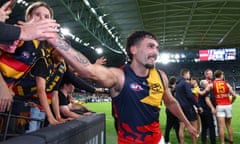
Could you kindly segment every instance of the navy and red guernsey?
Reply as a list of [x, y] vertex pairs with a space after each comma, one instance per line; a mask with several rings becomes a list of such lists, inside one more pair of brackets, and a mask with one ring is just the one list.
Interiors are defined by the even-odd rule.
[[118, 96], [112, 99], [113, 104], [113, 108], [118, 124], [118, 144], [155, 144], [159, 143], [162, 138], [162, 134], [160, 129], [159, 118], [159, 113], [161, 105], [162, 98], [164, 93], [164, 87], [160, 76], [158, 71], [154, 68], [150, 70], [148, 77], [137, 77], [128, 64], [124, 67], [125, 81], [122, 90]]

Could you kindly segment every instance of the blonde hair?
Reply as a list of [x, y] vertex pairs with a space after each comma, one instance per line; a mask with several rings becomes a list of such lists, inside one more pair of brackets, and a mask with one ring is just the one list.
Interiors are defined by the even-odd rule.
[[50, 13], [52, 19], [54, 15], [53, 9], [47, 4], [47, 3], [39, 1], [40, 2], [35, 2], [30, 5], [27, 9], [25, 15], [25, 20], [27, 20], [27, 16], [31, 14], [33, 11], [34, 10], [37, 8], [42, 7], [44, 7], [48, 9]]

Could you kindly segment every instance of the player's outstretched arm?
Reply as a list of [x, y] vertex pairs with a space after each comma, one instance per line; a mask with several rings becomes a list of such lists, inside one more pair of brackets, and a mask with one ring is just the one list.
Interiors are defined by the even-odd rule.
[[106, 87], [111, 88], [117, 84], [119, 79], [117, 78], [122, 74], [121, 70], [120, 70], [116, 68], [108, 68], [98, 64], [91, 64], [89, 60], [81, 53], [72, 48], [69, 44], [62, 39], [60, 38], [54, 39], [56, 38], [52, 39], [49, 39], [48, 42], [52, 44], [61, 54], [68, 63], [83, 77], [88, 78], [94, 80], [100, 84], [104, 87]]

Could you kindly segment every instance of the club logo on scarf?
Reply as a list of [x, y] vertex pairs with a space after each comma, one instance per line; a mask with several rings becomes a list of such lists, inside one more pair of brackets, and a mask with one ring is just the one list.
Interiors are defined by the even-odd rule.
[[30, 53], [26, 51], [25, 51], [23, 52], [22, 53], [22, 58], [27, 59], [30, 57]]

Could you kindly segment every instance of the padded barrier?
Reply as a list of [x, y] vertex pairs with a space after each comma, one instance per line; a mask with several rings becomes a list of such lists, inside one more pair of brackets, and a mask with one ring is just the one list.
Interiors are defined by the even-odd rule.
[[53, 126], [42, 128], [35, 132], [12, 138], [6, 141], [2, 142], [2, 144], [22, 144], [20, 143], [29, 144], [61, 144], [105, 144], [105, 114], [101, 113], [102, 114], [94, 114], [90, 116], [87, 116], [83, 118], [79, 118], [65, 123]]
[[27, 135], [22, 135], [24, 136], [20, 136], [12, 138], [3, 142], [0, 142], [2, 144], [45, 144], [45, 140], [43, 138], [35, 136]]

